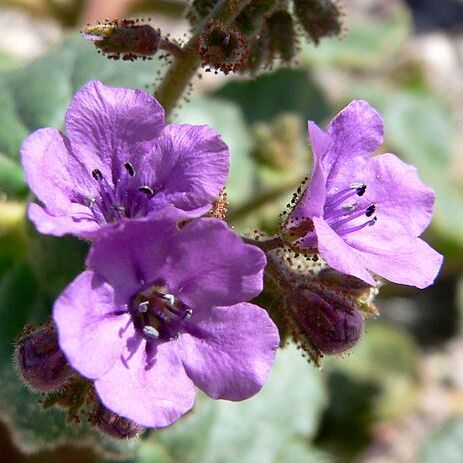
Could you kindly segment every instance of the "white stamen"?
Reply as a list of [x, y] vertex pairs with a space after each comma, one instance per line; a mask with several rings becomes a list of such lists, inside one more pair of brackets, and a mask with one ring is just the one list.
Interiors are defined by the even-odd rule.
[[148, 326], [150, 325], [143, 327], [143, 333], [147, 336], [153, 339], [155, 339], [159, 338], [159, 332], [152, 326]]
[[140, 303], [137, 308], [140, 313], [146, 313], [149, 307], [149, 301], [144, 301]]

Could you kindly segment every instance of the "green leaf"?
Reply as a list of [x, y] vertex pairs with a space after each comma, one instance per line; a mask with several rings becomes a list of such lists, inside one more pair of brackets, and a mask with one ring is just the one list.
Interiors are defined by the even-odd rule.
[[308, 70], [293, 70], [284, 69], [263, 75], [254, 80], [244, 81], [232, 81], [217, 91], [214, 95], [238, 104], [241, 108], [244, 116], [248, 123], [259, 121], [269, 121], [281, 113], [290, 112], [300, 115], [304, 121], [310, 120], [320, 121], [329, 115], [327, 102], [321, 90], [313, 80]]
[[463, 417], [452, 419], [445, 423], [431, 438], [426, 440], [417, 460], [418, 463], [438, 463], [442, 462], [449, 463], [461, 463], [463, 460]]
[[291, 346], [280, 351], [269, 380], [261, 392], [251, 399], [242, 402], [214, 401], [202, 396], [191, 413], [173, 426], [154, 435], [156, 441], [167, 448], [174, 461], [180, 463], [200, 462], [205, 463], [275, 463], [292, 461], [289, 456], [298, 454], [296, 461], [319, 461], [313, 456], [318, 453], [313, 451], [307, 443], [317, 430], [319, 415], [325, 403], [325, 397], [320, 372], [306, 361], [295, 347]]
[[246, 127], [239, 109], [235, 104], [214, 98], [208, 97], [197, 97], [192, 99], [190, 103], [180, 108], [174, 122], [180, 123], [199, 124], [206, 124], [214, 128], [228, 145], [230, 152], [230, 173], [227, 185], [227, 192], [232, 205], [237, 205], [249, 198], [253, 189], [253, 180], [255, 173], [255, 166], [250, 157], [251, 142], [249, 133]]

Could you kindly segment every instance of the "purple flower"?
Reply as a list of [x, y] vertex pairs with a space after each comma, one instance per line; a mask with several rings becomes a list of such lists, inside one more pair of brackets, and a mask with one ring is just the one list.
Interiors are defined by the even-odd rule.
[[314, 157], [314, 163], [311, 181], [285, 226], [300, 237], [294, 244], [301, 249], [315, 248], [330, 266], [337, 270], [361, 279], [375, 286], [375, 281], [368, 271], [374, 272], [393, 282], [411, 285], [422, 288], [432, 284], [441, 266], [443, 257], [418, 237], [430, 223], [435, 197], [434, 192], [421, 182], [414, 167], [404, 163], [393, 154], [371, 155], [383, 142], [383, 122], [379, 114], [365, 101], [353, 101], [332, 120], [325, 132], [313, 122], [309, 122], [309, 131]]
[[67, 136], [52, 128], [39, 129], [26, 139], [21, 149], [22, 161], [29, 186], [43, 206], [31, 203], [28, 214], [40, 232], [60, 236], [70, 233], [86, 238], [95, 238], [103, 226], [127, 219], [150, 217], [169, 203], [193, 216], [204, 213], [225, 184], [229, 168], [227, 147], [216, 132], [207, 126], [177, 125], [165, 125], [163, 108], [152, 96], [143, 91], [108, 87], [95, 80], [86, 84], [73, 98], [67, 112], [65, 122]]
[[53, 315], [58, 328], [59, 342], [72, 367], [84, 376], [93, 380], [100, 399], [108, 409], [143, 426], [156, 428], [170, 425], [193, 406], [195, 384], [213, 398], [244, 400], [259, 391], [268, 376], [279, 341], [277, 329], [265, 311], [257, 306], [246, 302], [262, 291], [265, 256], [258, 248], [245, 244], [220, 219], [204, 218], [189, 222], [179, 229], [172, 215], [173, 209], [165, 209], [155, 221], [126, 221], [94, 243], [87, 261], [89, 269], [81, 274], [68, 286], [55, 303]]

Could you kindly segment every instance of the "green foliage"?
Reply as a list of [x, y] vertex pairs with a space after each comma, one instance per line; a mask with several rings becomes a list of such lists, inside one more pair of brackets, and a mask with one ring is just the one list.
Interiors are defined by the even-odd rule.
[[253, 80], [245, 81], [233, 81], [225, 85], [214, 94], [217, 96], [234, 102], [241, 107], [244, 117], [249, 124], [258, 121], [269, 121], [281, 113], [288, 112], [299, 114], [304, 121], [309, 119], [320, 121], [327, 117], [329, 112], [325, 97], [307, 70], [283, 70], [278, 71], [263, 75]]

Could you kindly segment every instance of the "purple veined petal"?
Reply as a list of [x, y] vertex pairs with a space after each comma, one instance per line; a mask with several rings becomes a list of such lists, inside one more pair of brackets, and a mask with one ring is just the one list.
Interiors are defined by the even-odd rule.
[[343, 273], [354, 276], [373, 286], [376, 286], [376, 282], [368, 272], [363, 258], [351, 247], [320, 217], [314, 217], [313, 220], [318, 242], [318, 249], [321, 255], [327, 263], [333, 268]]
[[147, 221], [124, 221], [113, 227], [99, 239], [95, 242], [90, 251], [87, 260], [87, 265], [105, 278], [116, 290], [118, 300], [127, 300], [145, 286], [159, 280], [166, 280], [169, 275], [166, 270], [167, 260], [171, 253], [173, 238], [180, 234], [177, 228], [177, 221], [184, 217], [181, 212], [173, 208], [166, 208], [158, 214], [157, 220]]
[[46, 207], [50, 214], [62, 215], [67, 212], [72, 201], [82, 197], [89, 197], [94, 195], [96, 191], [95, 183], [91, 181], [90, 174], [86, 168], [75, 156], [65, 136], [56, 129], [44, 128], [36, 131], [27, 138], [21, 148], [21, 160], [29, 186], [33, 192]]
[[207, 126], [179, 125], [167, 125], [160, 136], [153, 144], [150, 151], [142, 160], [140, 170], [145, 183], [153, 188], [156, 194], [152, 202], [169, 203], [182, 210], [192, 210], [209, 203], [216, 198], [226, 183], [229, 169], [229, 155], [228, 148], [216, 131]]
[[327, 132], [333, 141], [333, 148], [326, 158], [326, 165], [330, 167], [327, 183], [327, 189], [332, 190], [338, 187], [345, 188], [347, 185], [346, 174], [352, 182], [362, 181], [362, 166], [370, 157], [372, 152], [382, 145], [384, 132], [384, 123], [378, 112], [364, 100], [354, 100], [334, 117], [328, 127]]
[[347, 241], [356, 247], [360, 246], [363, 242], [377, 243], [381, 241], [385, 244], [381, 247], [386, 247], [390, 241], [400, 236], [419, 236], [429, 224], [431, 220], [435, 198], [433, 190], [422, 183], [415, 167], [405, 163], [393, 154], [383, 154], [370, 159], [367, 166], [364, 170], [364, 180], [368, 190], [365, 195], [370, 203], [376, 205], [376, 215], [378, 220], [374, 227], [369, 227], [351, 235]]
[[408, 238], [404, 237], [396, 242], [391, 242], [389, 246], [385, 248], [381, 248], [370, 246], [354, 250], [361, 258], [369, 270], [395, 283], [410, 285], [422, 289], [431, 285], [434, 281], [439, 271], [443, 261], [443, 256], [436, 251], [421, 239], [412, 237]]
[[311, 178], [308, 186], [301, 199], [291, 215], [291, 224], [298, 224], [306, 218], [323, 215], [323, 209], [326, 197], [326, 179], [328, 172], [324, 166], [324, 158], [326, 154], [330, 149], [332, 145], [332, 139], [314, 122], [309, 120], [308, 127], [309, 135], [312, 147], [313, 159], [313, 165]]
[[263, 270], [266, 264], [265, 254], [255, 246], [244, 244], [240, 237], [230, 230], [224, 221], [210, 218], [204, 218], [188, 223], [182, 227], [177, 239], [171, 243], [169, 253], [172, 264], [170, 272], [169, 281], [174, 285], [173, 292], [178, 291], [178, 296], [193, 307], [208, 307], [214, 305], [231, 305], [247, 301], [255, 297], [263, 290]]
[[188, 377], [178, 356], [176, 342], [167, 342], [157, 345], [153, 356], [147, 356], [146, 343], [142, 340], [135, 349], [124, 354], [105, 375], [95, 380], [95, 389], [102, 403], [110, 410], [119, 415], [130, 419], [140, 425], [153, 428], [160, 428], [170, 425], [192, 408], [195, 396], [195, 389], [193, 383]]
[[99, 169], [106, 178], [111, 182], [118, 177], [124, 163], [131, 160], [132, 156], [137, 155], [145, 144], [158, 136], [164, 125], [164, 111], [160, 104], [149, 94], [141, 90], [133, 90], [106, 86], [98, 81], [91, 81], [81, 88], [73, 98], [66, 114], [66, 130], [72, 146], [75, 153], [90, 170]]
[[129, 314], [120, 313], [121, 307], [116, 306], [114, 300], [114, 291], [101, 277], [90, 271], [85, 271], [78, 276], [63, 292], [55, 302], [53, 310], [53, 317], [58, 329], [59, 344], [72, 367], [87, 378], [94, 379], [99, 377], [111, 369], [120, 356], [127, 338], [133, 329]]
[[[100, 226], [93, 220], [74, 221], [72, 214], [57, 215], [57, 216], [49, 214], [47, 210], [34, 203], [30, 203], [28, 210], [28, 217], [35, 225], [38, 231], [42, 233], [57, 236], [63, 236], [70, 233], [88, 239], [93, 239], [98, 233]], [[68, 207], [79, 215], [87, 214], [88, 208], [73, 203]]]
[[384, 124], [382, 119], [378, 112], [367, 102], [363, 100], [354, 100], [349, 104], [334, 117], [327, 129], [327, 133], [333, 141], [333, 155], [337, 158], [341, 158], [348, 154], [353, 155], [359, 153], [371, 153], [383, 144]]
[[198, 387], [214, 399], [243, 400], [250, 397], [259, 391], [267, 379], [274, 360], [276, 350], [279, 344], [278, 330], [265, 311], [259, 307], [248, 303], [243, 303], [228, 307], [215, 307], [211, 309], [208, 317], [196, 323], [188, 332], [183, 334], [178, 341], [181, 345], [182, 353], [182, 360], [188, 375]]

